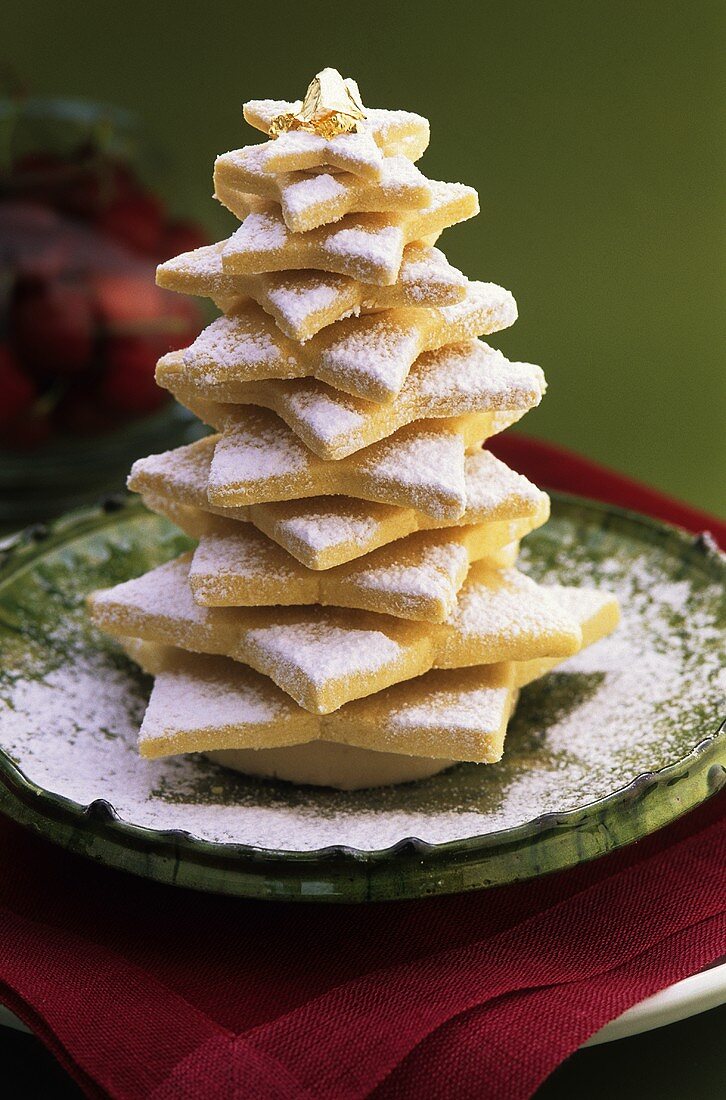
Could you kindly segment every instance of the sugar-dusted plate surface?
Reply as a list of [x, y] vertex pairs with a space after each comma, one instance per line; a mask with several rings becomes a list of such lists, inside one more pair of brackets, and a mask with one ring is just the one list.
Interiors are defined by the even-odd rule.
[[723, 715], [724, 559], [708, 544], [641, 517], [565, 497], [555, 499], [551, 523], [526, 539], [522, 566], [540, 581], [607, 586], [621, 597], [624, 615], [619, 631], [525, 690], [509, 730], [504, 761], [494, 766], [461, 765], [427, 781], [377, 791], [342, 793], [246, 779], [194, 756], [149, 762], [137, 757], [134, 742], [150, 681], [86, 622], [83, 597], [91, 590], [138, 574], [178, 553], [188, 543], [171, 525], [132, 502], [77, 513], [11, 542], [0, 566], [0, 809], [71, 850], [155, 879], [205, 890], [260, 897], [346, 901], [410, 897], [480, 888], [571, 866], [648, 834], [702, 801], [726, 781], [726, 734], [718, 728]]

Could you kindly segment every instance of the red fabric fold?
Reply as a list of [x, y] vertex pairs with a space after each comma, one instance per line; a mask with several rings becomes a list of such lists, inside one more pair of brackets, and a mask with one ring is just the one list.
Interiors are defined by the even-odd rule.
[[[570, 871], [477, 894], [359, 907], [303, 906], [207, 896], [143, 881], [69, 855], [5, 820], [0, 820], [0, 997], [28, 1023], [90, 1096], [132, 1100], [189, 1097], [266, 1100], [448, 1097], [528, 1098], [551, 1071], [595, 1031], [634, 1003], [726, 954], [726, 794], [721, 794], [674, 824], [637, 844]], [[539, 484], [612, 501], [726, 539], [726, 526], [593, 464], [523, 437], [503, 437], [495, 450]]]
[[[721, 821], [699, 836], [680, 844], [676, 860], [668, 850], [492, 937], [357, 980], [246, 1036], [255, 1046], [293, 1066], [302, 1083], [318, 1097], [365, 1096], [417, 1046], [449, 1020], [480, 1005], [527, 990], [541, 994], [571, 983], [587, 983], [647, 952], [681, 930], [715, 917], [726, 917], [726, 822]], [[648, 896], [649, 907], [641, 912], [637, 929], [632, 928], [632, 914], [641, 896]], [[357, 1036], [355, 1058], [348, 1066], [343, 1055], [352, 1035]]]
[[[688, 928], [617, 968], [597, 976], [532, 992], [528, 991], [484, 1004], [472, 1013], [454, 1018], [399, 1066], [373, 1095], [382, 1100], [418, 1100], [422, 1097], [445, 1100], [454, 1095], [459, 1099], [529, 1097], [551, 1072], [592, 1034], [633, 1004], [700, 969], [702, 958], [717, 954], [726, 934], [726, 915], [722, 914]], [[527, 1035], [527, 1043], [512, 1044], [512, 1034]]]

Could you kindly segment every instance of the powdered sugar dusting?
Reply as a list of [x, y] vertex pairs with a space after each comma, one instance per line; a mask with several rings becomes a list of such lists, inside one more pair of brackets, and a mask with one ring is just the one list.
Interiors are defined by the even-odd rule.
[[463, 438], [454, 432], [427, 430], [422, 422], [411, 431], [405, 429], [353, 457], [359, 459], [362, 468], [372, 471], [383, 484], [407, 489], [414, 507], [436, 518], [457, 518], [463, 514], [466, 506], [466, 493], [464, 471], [465, 456]]
[[[286, 514], [276, 517], [276, 523], [295, 540], [301, 541], [313, 550], [326, 550], [345, 544], [366, 544], [373, 539], [388, 515], [400, 511], [394, 506], [360, 501], [350, 498], [336, 497], [310, 501], [308, 507], [301, 501], [291, 513], [285, 506]], [[334, 511], [332, 505], [339, 505]]]
[[[433, 306], [444, 305], [462, 295], [466, 282], [462, 274], [450, 265], [441, 252], [412, 242], [404, 250], [397, 283], [392, 286], [379, 288], [337, 273], [311, 270], [273, 273], [257, 277], [251, 276], [239, 285], [272, 314], [287, 335], [304, 342], [333, 321], [365, 311], [408, 306]], [[254, 285], [255, 277], [261, 281]]]
[[264, 170], [284, 172], [299, 169], [308, 169], [324, 165], [334, 166], [369, 179], [379, 179], [382, 168], [383, 155], [370, 134], [364, 132], [351, 134], [337, 135], [334, 139], [326, 140], [318, 135], [302, 132], [291, 131], [262, 146], [265, 150]]
[[447, 624], [459, 639], [472, 640], [482, 636], [491, 637], [497, 645], [506, 647], [518, 638], [542, 637], [546, 647], [548, 639], [558, 639], [561, 635], [572, 637], [576, 632], [576, 623], [557, 602], [546, 598], [541, 588], [516, 569], [493, 571], [484, 564], [476, 564], [472, 568], [457, 605], [447, 620]]
[[399, 660], [404, 652], [401, 644], [381, 630], [360, 628], [353, 629], [335, 623], [332, 616], [322, 616], [320, 621], [287, 622], [283, 626], [273, 625], [250, 630], [247, 636], [248, 643], [256, 647], [281, 670], [288, 670], [292, 675], [299, 669], [317, 687], [324, 687], [337, 680], [346, 680], [352, 676], [365, 676]]
[[403, 702], [392, 714], [389, 720], [393, 729], [422, 729], [439, 724], [443, 715], [448, 726], [466, 729], [479, 738], [490, 731], [497, 730], [511, 706], [511, 694], [507, 687], [486, 685], [476, 690], [464, 691], [433, 687], [429, 697], [423, 700], [415, 699], [410, 702]]
[[[247, 583], [253, 596], [255, 584], [278, 584], [284, 597], [284, 586], [298, 578], [302, 571], [301, 566], [280, 548], [250, 526], [241, 524], [239, 533], [213, 533], [202, 537], [192, 559], [189, 577], [198, 581], [203, 578], [205, 592], [209, 595], [224, 586], [225, 581], [231, 576]], [[248, 598], [243, 602], [247, 605], [256, 602]], [[287, 598], [272, 602], [290, 602]]]
[[308, 451], [292, 432], [286, 431], [277, 418], [251, 414], [245, 410], [235, 425], [222, 435], [216, 445], [210, 469], [209, 480], [209, 489], [231, 487], [238, 484], [257, 482], [274, 477], [288, 477], [307, 468], [308, 464]]
[[403, 250], [406, 240], [402, 228], [396, 224], [387, 224], [381, 220], [366, 221], [362, 218], [357, 218], [354, 223], [342, 225], [328, 234], [325, 247], [332, 258], [347, 259], [355, 266], [353, 273], [360, 278], [383, 284], [395, 282], [401, 262]]
[[277, 285], [271, 285], [266, 294], [267, 301], [285, 320], [288, 325], [300, 328], [308, 322], [314, 315], [333, 308], [339, 302], [343, 301], [347, 308], [351, 295], [351, 281], [345, 276], [332, 273], [314, 272], [302, 272], [298, 273], [284, 273]]
[[191, 496], [206, 496], [210, 460], [214, 445], [213, 441], [208, 438], [201, 441], [180, 447], [170, 451], [150, 455], [138, 460], [133, 464], [128, 481], [129, 488], [142, 491], [149, 481], [153, 483], [157, 479], [172, 479], [175, 484], [186, 489]]
[[413, 556], [406, 544], [397, 543], [392, 552], [389, 547], [375, 554], [375, 559], [368, 564], [369, 559], [364, 558], [351, 574], [356, 584], [369, 590], [382, 593], [400, 593], [410, 598], [418, 596], [436, 600], [446, 600], [454, 596], [468, 569], [468, 555], [464, 547], [453, 540], [446, 543], [417, 543], [417, 553]]
[[262, 502], [308, 496], [345, 493], [402, 505], [409, 505], [433, 517], [455, 519], [463, 514], [466, 503], [464, 470], [465, 456], [463, 435], [457, 430], [423, 421], [403, 429], [388, 438], [338, 462], [325, 462], [312, 453], [290, 429], [274, 415], [241, 407], [217, 443], [209, 475], [209, 499], [216, 505]]
[[219, 663], [209, 659], [199, 658], [193, 663], [196, 669], [192, 688], [189, 677], [192, 665], [186, 661], [181, 668], [165, 670], [155, 677], [154, 688], [140, 734], [140, 742], [155, 736], [168, 736], [176, 730], [200, 729], [259, 724], [284, 720], [293, 710], [293, 706], [282, 692], [270, 691], [266, 680], [251, 670], [244, 670], [241, 677], [233, 682], [221, 671]]
[[[530, 514], [545, 498], [545, 494], [524, 476], [512, 470], [488, 451], [480, 450], [466, 456], [467, 511], [471, 522], [499, 516], [507, 503], [511, 506], [507, 511], [508, 517], [521, 513]], [[512, 509], [513, 498], [520, 503]]]
[[[239, 171], [237, 186], [243, 191], [251, 191], [279, 200], [287, 226], [297, 232], [304, 231], [337, 221], [348, 212], [355, 212], [401, 210], [424, 206], [430, 194], [426, 179], [406, 157], [386, 157], [377, 180], [368, 183], [349, 173], [335, 174], [323, 171], [313, 173], [295, 172], [272, 177], [259, 167], [259, 159], [252, 172]], [[230, 182], [234, 182], [234, 173], [230, 173]]]
[[[383, 407], [335, 389], [316, 379], [270, 381], [265, 389], [271, 404], [302, 434], [311, 446], [331, 448], [329, 457], [341, 458], [386, 436], [396, 429], [415, 420], [453, 417], [486, 412], [513, 411], [516, 418], [540, 401], [546, 385], [540, 368], [530, 364], [510, 363], [504, 356], [479, 340], [454, 344], [418, 357], [400, 391]], [[375, 340], [367, 344], [364, 331], [330, 340], [319, 361], [332, 372], [345, 373], [358, 386], [367, 378], [379, 386], [400, 386], [407, 367], [419, 349], [420, 335], [394, 323], [377, 319], [367, 334], [375, 333]]]
[[436, 248], [428, 248], [415, 244], [410, 244], [406, 249], [402, 266], [399, 275], [399, 280], [417, 301], [420, 297], [419, 286], [424, 286], [431, 278], [444, 279], [453, 285], [463, 288], [468, 284], [464, 275], [456, 269], [450, 266], [443, 252]]
[[310, 207], [339, 201], [346, 196], [346, 188], [337, 176], [322, 172], [317, 174], [289, 177], [289, 182], [281, 188], [281, 193], [284, 197], [285, 208], [293, 214], [300, 215]]
[[238, 606], [323, 604], [356, 607], [404, 617], [430, 619], [433, 612], [440, 618], [453, 606], [457, 591], [465, 579], [469, 563], [469, 555], [459, 536], [444, 540], [436, 533], [398, 542], [343, 568], [315, 572], [307, 569], [272, 541], [248, 525], [232, 524], [230, 530], [203, 535], [193, 556], [189, 576], [194, 598], [204, 604]]
[[218, 318], [203, 331], [183, 354], [184, 364], [208, 368], [210, 379], [215, 379], [218, 369], [240, 366], [268, 377], [284, 372], [286, 364], [293, 370], [297, 359], [292, 348], [288, 349], [285, 340], [268, 317], [253, 302], [231, 317], [223, 316]]
[[431, 244], [445, 228], [475, 215], [479, 209], [475, 190], [460, 184], [429, 181], [431, 199], [426, 207], [403, 212], [347, 214], [334, 224], [293, 234], [285, 224], [280, 208], [254, 196], [235, 194], [235, 209], [241, 217], [244, 208], [245, 216], [241, 226], [225, 244], [222, 254], [224, 272], [256, 273], [264, 271], [315, 268], [340, 272], [362, 281], [384, 286], [395, 283], [401, 265], [403, 249], [408, 242], [419, 240]]

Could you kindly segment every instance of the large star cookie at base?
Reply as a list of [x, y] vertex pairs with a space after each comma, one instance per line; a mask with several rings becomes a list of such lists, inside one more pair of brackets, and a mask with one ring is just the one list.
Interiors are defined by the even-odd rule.
[[[559, 659], [519, 662], [435, 672], [342, 707], [336, 713], [318, 717], [300, 709], [268, 679], [226, 658], [194, 658], [181, 651], [151, 643], [126, 642], [129, 654], [157, 679], [140, 734], [141, 755], [155, 757], [194, 751], [239, 753], [236, 758], [221, 760], [249, 773], [348, 788], [420, 778], [456, 761], [492, 763], [501, 757], [507, 720], [520, 688], [554, 668]], [[615, 598], [595, 590], [552, 587], [549, 595], [565, 604], [579, 624], [584, 648], [613, 631], [620, 618]], [[304, 752], [269, 752], [284, 747], [314, 746]], [[326, 745], [346, 746], [360, 752], [324, 751]], [[367, 752], [398, 759], [366, 759]]]

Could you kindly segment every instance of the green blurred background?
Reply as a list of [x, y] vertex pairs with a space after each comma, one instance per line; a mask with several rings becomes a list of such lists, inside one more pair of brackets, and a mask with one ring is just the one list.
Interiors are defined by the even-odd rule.
[[723, 190], [725, 165], [723, 61], [726, 15], [723, 1], [592, 0], [371, 3], [264, 3], [125, 0], [124, 4], [4, 0], [3, 60], [37, 94], [77, 95], [106, 100], [139, 112], [154, 145], [168, 154], [167, 196], [174, 212], [200, 218], [216, 238], [229, 234], [234, 222], [211, 198], [211, 168], [217, 153], [258, 139], [241, 121], [241, 103], [251, 97], [298, 98], [316, 71], [329, 64], [358, 79], [364, 104], [415, 109], [431, 119], [432, 143], [420, 166], [430, 177], [465, 181], [479, 189], [481, 217], [447, 232], [441, 242], [451, 260], [471, 276], [499, 282], [516, 293], [520, 322], [495, 341], [509, 356], [541, 363], [551, 386], [542, 407], [527, 417], [524, 431], [564, 444], [713, 512], [726, 512], [725, 392], [723, 362]]

